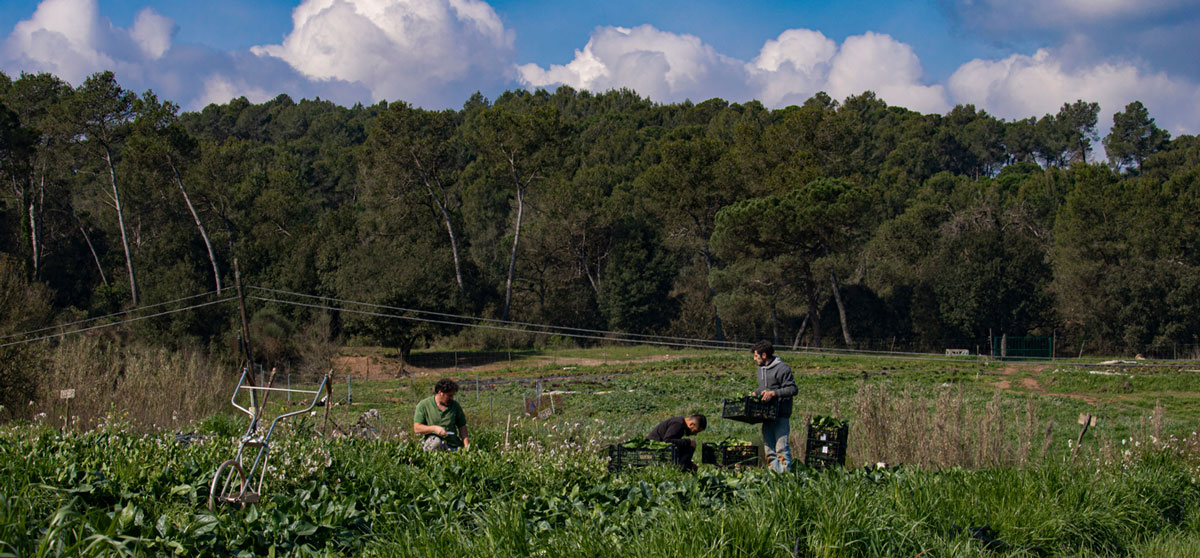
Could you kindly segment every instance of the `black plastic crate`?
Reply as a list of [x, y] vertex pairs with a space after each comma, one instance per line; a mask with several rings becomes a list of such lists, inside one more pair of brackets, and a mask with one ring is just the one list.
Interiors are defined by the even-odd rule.
[[758, 423], [775, 420], [778, 414], [779, 399], [774, 399], [764, 403], [758, 396], [747, 396], [736, 400], [727, 399], [723, 400], [722, 418], [751, 423]]
[[805, 455], [805, 465], [814, 469], [824, 469], [834, 467], [845, 467], [845, 458], [844, 454], [837, 456], [828, 456], [824, 454], [816, 453], [810, 453]]
[[616, 472], [624, 469], [637, 468], [657, 464], [675, 464], [677, 460], [677, 448], [673, 445], [661, 448], [637, 448], [614, 444], [609, 446], [609, 459], [608, 468], [610, 472]]
[[807, 437], [805, 447], [805, 465], [816, 468], [825, 468], [833, 465], [844, 466], [845, 464], [849, 423], [841, 422], [839, 426], [817, 426], [810, 420], [807, 431]]
[[702, 463], [715, 465], [719, 467], [730, 468], [737, 466], [754, 466], [758, 464], [759, 459], [757, 446], [750, 444], [743, 444], [725, 445], [713, 443], [703, 443], [702, 448]]

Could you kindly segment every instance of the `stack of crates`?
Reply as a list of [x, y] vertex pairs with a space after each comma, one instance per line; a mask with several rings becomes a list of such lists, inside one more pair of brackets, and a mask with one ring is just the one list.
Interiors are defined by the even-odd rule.
[[736, 400], [727, 399], [723, 400], [722, 417], [728, 419], [749, 423], [760, 423], [775, 420], [778, 413], [779, 399], [773, 399], [765, 403], [757, 396], [747, 396]]
[[627, 469], [643, 467], [656, 464], [675, 464], [677, 460], [677, 448], [673, 445], [660, 448], [647, 448], [629, 447], [615, 444], [608, 447], [609, 458], [608, 469], [611, 473]]
[[722, 468], [731, 469], [739, 466], [746, 467], [757, 465], [759, 460], [757, 447], [752, 444], [729, 444], [703, 443], [702, 448], [702, 463], [715, 465]]
[[[818, 417], [813, 417], [808, 424], [804, 464], [812, 468], [823, 469], [836, 465], [845, 467], [849, 424], [845, 421], [829, 420], [817, 421]], [[814, 422], [826, 423], [835, 422], [840, 426], [820, 426]]]

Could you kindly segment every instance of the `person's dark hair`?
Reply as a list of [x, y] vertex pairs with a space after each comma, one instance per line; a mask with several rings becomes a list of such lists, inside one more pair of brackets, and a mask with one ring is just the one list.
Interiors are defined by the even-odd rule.
[[688, 417], [696, 422], [700, 429], [701, 430], [705, 430], [707, 426], [707, 421], [706, 417], [702, 414], [697, 413], [692, 415]]
[[768, 357], [773, 357], [773, 346], [771, 342], [767, 340], [760, 340], [752, 346], [752, 351], [756, 352]]
[[442, 378], [434, 385], [434, 393], [449, 393], [453, 394], [459, 392], [459, 387], [457, 383], [452, 380], [446, 378]]

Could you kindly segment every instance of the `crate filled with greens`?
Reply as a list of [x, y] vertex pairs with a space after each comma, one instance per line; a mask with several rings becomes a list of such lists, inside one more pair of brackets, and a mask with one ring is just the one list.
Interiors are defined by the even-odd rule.
[[845, 465], [847, 443], [849, 425], [847, 421], [828, 416], [816, 415], [811, 418], [808, 424], [805, 448], [805, 465], [816, 468], [825, 468], [836, 465], [841, 466]]
[[716, 442], [707, 442], [702, 444], [701, 452], [701, 463], [710, 464], [723, 468], [747, 467], [757, 465], [759, 460], [758, 449], [753, 443], [745, 440], [729, 438]]
[[677, 449], [673, 444], [645, 439], [637, 439], [618, 444], [610, 445], [608, 450], [609, 456], [608, 470], [612, 472], [658, 464], [673, 464], [677, 462]]
[[760, 423], [775, 420], [778, 413], [778, 399], [764, 402], [757, 396], [750, 395], [737, 399], [724, 399], [722, 406], [722, 418], [749, 423]]

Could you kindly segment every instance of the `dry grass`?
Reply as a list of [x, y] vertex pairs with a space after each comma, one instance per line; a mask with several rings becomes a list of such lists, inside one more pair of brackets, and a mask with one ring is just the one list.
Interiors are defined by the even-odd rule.
[[894, 395], [881, 386], [863, 383], [855, 397], [855, 426], [849, 443], [847, 461], [854, 464], [899, 463], [938, 467], [959, 466], [973, 468], [1026, 464], [1030, 461], [1035, 442], [1039, 443], [1043, 455], [1052, 429], [1048, 427], [1042, 432], [1032, 400], [1028, 400], [1023, 409], [1007, 409], [1002, 405], [999, 390], [982, 408], [974, 407], [967, 401], [961, 389], [954, 387], [943, 388], [934, 398], [916, 396], [906, 390]]
[[53, 419], [61, 426], [64, 422], [66, 402], [59, 397], [61, 389], [75, 389], [75, 397], [70, 400], [70, 419], [65, 421], [78, 427], [87, 427], [113, 414], [121, 415], [140, 428], [174, 428], [209, 415], [227, 402], [236, 381], [232, 371], [217, 366], [199, 352], [170, 350], [140, 345], [122, 345], [103, 337], [86, 337], [64, 342], [48, 355], [46, 370], [40, 379], [38, 404], [47, 419]]

